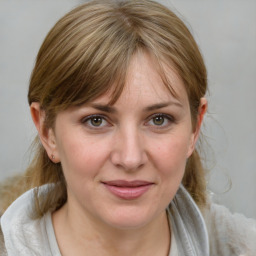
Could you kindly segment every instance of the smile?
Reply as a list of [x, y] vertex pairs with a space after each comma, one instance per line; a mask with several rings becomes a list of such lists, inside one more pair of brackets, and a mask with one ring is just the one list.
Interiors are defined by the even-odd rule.
[[103, 183], [108, 190], [114, 195], [122, 199], [129, 200], [137, 199], [147, 192], [154, 184], [155, 183], [144, 181], [138, 181], [140, 180], [133, 181], [115, 180], [113, 181], [103, 182]]

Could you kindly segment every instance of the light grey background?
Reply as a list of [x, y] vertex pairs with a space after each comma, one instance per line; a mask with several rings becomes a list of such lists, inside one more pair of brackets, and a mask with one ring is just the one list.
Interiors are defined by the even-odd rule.
[[[215, 199], [229, 207], [233, 211], [240, 212], [250, 217], [256, 217], [256, 116], [256, 0], [171, 0], [161, 2], [170, 6], [185, 20], [195, 37], [203, 53], [208, 68], [210, 92], [208, 96], [209, 104], [209, 112], [205, 121], [204, 133], [212, 149], [207, 148], [207, 163], [210, 168], [209, 188], [215, 193]], [[26, 96], [29, 79], [37, 52], [44, 38], [49, 30], [62, 15], [82, 1], [70, 0], [0, 0], [0, 180], [18, 172], [24, 171], [27, 165], [29, 157], [28, 148], [36, 132], [30, 120], [29, 111]], [[225, 192], [229, 187], [232, 181], [232, 186], [229, 191]]]

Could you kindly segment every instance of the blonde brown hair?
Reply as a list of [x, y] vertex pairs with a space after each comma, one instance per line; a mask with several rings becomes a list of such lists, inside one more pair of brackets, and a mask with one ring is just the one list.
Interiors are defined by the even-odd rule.
[[[137, 0], [117, 1], [95, 0], [80, 6], [70, 12], [60, 19], [48, 34], [39, 51], [34, 69], [31, 78], [28, 95], [29, 105], [33, 102], [39, 102], [41, 107], [45, 112], [45, 127], [53, 127], [57, 114], [71, 106], [78, 106], [93, 100], [116, 86], [112, 97], [112, 103], [116, 102], [122, 91], [125, 83], [126, 73], [132, 56], [139, 50], [146, 51], [151, 55], [167, 87], [174, 93], [166, 77], [163, 67], [163, 63], [175, 67], [184, 82], [189, 99], [193, 126], [196, 123], [200, 98], [205, 95], [207, 88], [207, 77], [205, 65], [197, 45], [187, 27], [172, 11], [158, 3], [148, 0]], [[49, 183], [58, 184], [51, 189], [47, 198], [37, 200], [37, 216], [40, 216], [49, 210], [53, 210], [62, 206], [67, 199], [66, 186], [62, 171], [61, 164], [54, 164], [48, 157], [37, 137], [37, 150], [34, 158], [25, 175], [16, 180], [16, 193], [11, 193], [14, 198], [23, 191]], [[199, 155], [195, 150], [187, 163], [184, 177], [182, 182], [199, 206], [204, 206], [206, 202], [206, 194], [205, 175]], [[9, 197], [5, 203], [5, 208], [9, 205], [13, 198]]]

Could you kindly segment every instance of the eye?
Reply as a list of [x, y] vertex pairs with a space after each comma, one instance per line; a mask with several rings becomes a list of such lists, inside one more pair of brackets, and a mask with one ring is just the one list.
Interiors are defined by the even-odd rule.
[[89, 121], [92, 126], [99, 127], [101, 124], [102, 126], [103, 120], [103, 118], [98, 116], [94, 116], [96, 117], [91, 117], [93, 118], [89, 119]]
[[163, 128], [167, 127], [173, 123], [174, 122], [174, 118], [172, 116], [164, 114], [156, 114], [152, 116], [151, 117], [147, 123], [147, 125], [152, 126], [156, 128]]
[[93, 129], [94, 128], [101, 128], [106, 127], [110, 125], [105, 118], [106, 117], [104, 117], [100, 115], [92, 115], [90, 116], [89, 116], [83, 119], [82, 122], [84, 124], [88, 127]]
[[159, 125], [163, 125], [165, 121], [165, 118], [162, 116], [156, 116], [155, 118], [154, 116], [152, 120], [154, 124], [158, 126]]

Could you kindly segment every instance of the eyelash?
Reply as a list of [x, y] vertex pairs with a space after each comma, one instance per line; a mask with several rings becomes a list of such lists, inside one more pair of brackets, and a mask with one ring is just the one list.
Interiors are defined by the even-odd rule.
[[[159, 113], [152, 115], [148, 118], [146, 122], [146, 126], [151, 126], [155, 129], [161, 129], [168, 128], [170, 124], [175, 123], [175, 120], [173, 116], [162, 113]], [[82, 124], [85, 124], [88, 128], [96, 130], [105, 128], [106, 127], [110, 127], [111, 125], [111, 124], [106, 116], [99, 114], [95, 114], [86, 117], [81, 120]], [[162, 121], [165, 122], [167, 121], [169, 123], [162, 125], [163, 124], [156, 125], [158, 124], [150, 124], [148, 123], [153, 122], [154, 118], [158, 118], [156, 117], [161, 117], [165, 120]], [[99, 126], [92, 125], [93, 118], [99, 118], [103, 121], [102, 122]], [[101, 124], [105, 122], [107, 123], [102, 125]]]

